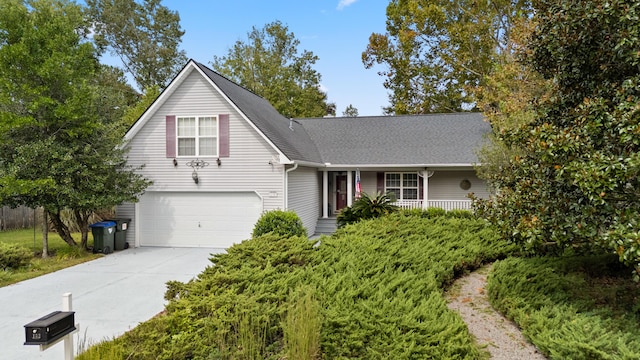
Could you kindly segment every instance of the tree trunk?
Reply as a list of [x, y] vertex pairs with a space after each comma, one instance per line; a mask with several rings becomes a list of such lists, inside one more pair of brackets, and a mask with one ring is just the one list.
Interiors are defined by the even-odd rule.
[[65, 242], [71, 246], [76, 246], [78, 245], [75, 241], [71, 235], [71, 233], [68, 228], [64, 223], [61, 218], [59, 209], [57, 212], [48, 212], [52, 222], [58, 234]]
[[77, 224], [80, 230], [81, 234], [81, 246], [84, 250], [88, 250], [88, 225], [89, 218], [93, 211], [85, 211], [73, 210], [76, 218]]
[[[49, 257], [48, 246], [48, 219], [47, 212], [43, 207], [43, 220], [42, 227], [43, 243], [42, 258], [47, 258]], [[34, 220], [35, 222], [35, 217]]]

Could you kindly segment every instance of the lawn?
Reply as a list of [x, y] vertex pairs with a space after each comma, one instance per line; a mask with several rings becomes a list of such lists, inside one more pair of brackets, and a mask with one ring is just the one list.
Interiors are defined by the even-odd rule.
[[[0, 270], [0, 287], [37, 277], [52, 272], [98, 258], [101, 254], [94, 254], [73, 249], [67, 244], [55, 233], [49, 233], [49, 251], [50, 257], [46, 259], [41, 259], [42, 249], [42, 234], [39, 230], [34, 233], [33, 229], [0, 231], [0, 243], [12, 244], [24, 247], [30, 250], [34, 255], [30, 262], [29, 266], [16, 270]], [[80, 242], [80, 233], [73, 234], [75, 241]], [[89, 234], [89, 245], [93, 243], [91, 234]]]

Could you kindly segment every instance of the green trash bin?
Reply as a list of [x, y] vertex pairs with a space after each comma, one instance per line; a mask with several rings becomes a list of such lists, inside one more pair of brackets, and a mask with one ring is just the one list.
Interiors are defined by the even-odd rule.
[[94, 240], [93, 253], [101, 253], [108, 254], [113, 252], [114, 248], [114, 242], [116, 230], [116, 223], [112, 221], [104, 221], [96, 223], [89, 226], [91, 228]]
[[119, 251], [128, 248], [128, 244], [126, 242], [126, 232], [132, 219], [128, 218], [111, 218], [104, 221], [110, 221], [116, 223], [115, 235], [114, 239], [115, 239], [114, 249]]

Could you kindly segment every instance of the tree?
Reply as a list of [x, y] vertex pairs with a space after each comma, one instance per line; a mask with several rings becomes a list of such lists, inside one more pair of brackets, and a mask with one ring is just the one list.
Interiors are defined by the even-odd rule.
[[345, 109], [342, 114], [343, 116], [348, 117], [357, 117], [358, 115], [358, 109], [356, 108], [351, 104], [349, 104]]
[[336, 115], [336, 106], [335, 102], [328, 102], [326, 108], [326, 116], [331, 117], [335, 117]]
[[366, 69], [379, 64], [385, 65], [386, 69], [378, 73], [385, 77], [384, 86], [391, 91], [389, 96], [390, 106], [384, 109], [386, 114], [414, 114], [440, 112], [455, 112], [473, 109], [475, 102], [472, 90], [483, 83], [485, 76], [491, 73], [500, 53], [507, 51], [513, 22], [531, 15], [530, 0], [452, 0], [392, 0], [387, 8], [387, 25], [385, 34], [372, 33], [366, 50], [361, 56]]
[[254, 28], [248, 33], [246, 41], [237, 41], [226, 56], [219, 57], [215, 55], [212, 64], [214, 69], [237, 83], [269, 101], [280, 113], [287, 117], [320, 117], [325, 115], [327, 110], [327, 96], [320, 88], [321, 75], [312, 67], [319, 58], [310, 51], [298, 51], [299, 42], [289, 28], [278, 21], [266, 25], [261, 29]]
[[86, 247], [89, 215], [95, 210], [107, 208], [124, 201], [133, 201], [150, 183], [126, 165], [124, 148], [122, 142], [123, 125], [111, 114], [122, 84], [118, 82], [100, 81], [111, 77], [114, 73], [98, 64], [96, 47], [88, 40], [89, 27], [81, 7], [69, 1], [26, 0], [9, 0], [0, 6], [0, 203], [44, 208], [58, 233], [69, 245], [77, 245], [61, 216], [62, 209], [72, 209], [82, 232], [81, 246]]
[[127, 108], [123, 116], [123, 121], [125, 125], [129, 127], [133, 125], [153, 103], [161, 93], [159, 86], [152, 86], [154, 87], [147, 88], [144, 94], [142, 94], [137, 103], [134, 105]]
[[492, 134], [479, 153], [479, 165], [475, 167], [479, 177], [487, 181], [489, 187], [494, 187], [494, 183], [502, 177], [504, 171], [509, 168], [511, 159], [525, 151], [524, 146], [512, 143], [507, 146], [500, 138], [504, 132], [516, 129], [529, 123], [535, 119], [536, 113], [535, 105], [547, 98], [551, 87], [550, 81], [546, 80], [530, 66], [519, 59], [525, 57], [529, 51], [525, 46], [535, 26], [535, 22], [531, 19], [521, 19], [514, 23], [507, 48], [511, 50], [499, 54], [499, 61], [495, 64], [495, 68], [473, 92], [477, 102], [477, 106], [482, 112], [487, 121], [491, 122]]
[[161, 4], [161, 0], [144, 0], [141, 4], [133, 0], [87, 0], [88, 9], [92, 19], [95, 33], [94, 40], [101, 49], [107, 49], [121, 60], [126, 72], [132, 76], [141, 91], [156, 85], [163, 88], [168, 84], [179, 71], [187, 59], [184, 51], [178, 50], [184, 32], [180, 26], [180, 16], [176, 11], [172, 11]]
[[636, 268], [636, 279], [640, 278], [639, 212], [640, 208], [640, 73], [637, 66], [640, 62], [640, 4], [630, 0], [615, 0], [604, 3], [593, 0], [580, 2], [579, 6], [572, 0], [551, 0], [536, 2], [537, 26], [529, 41], [529, 64], [554, 86], [549, 97], [540, 104], [533, 120], [521, 126], [505, 129], [499, 138], [505, 145], [522, 147], [523, 151], [509, 159], [509, 167], [492, 181], [498, 192], [492, 200], [478, 202], [480, 212], [492, 221], [504, 235], [534, 251], [609, 251], [617, 253], [622, 261]]

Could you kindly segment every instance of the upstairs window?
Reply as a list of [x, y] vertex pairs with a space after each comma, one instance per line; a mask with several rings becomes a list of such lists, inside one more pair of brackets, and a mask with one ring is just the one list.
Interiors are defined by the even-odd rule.
[[209, 156], [213, 157], [218, 155], [218, 122], [216, 117], [210, 116], [206, 117], [176, 117], [177, 133], [177, 156]]
[[385, 173], [385, 192], [392, 192], [397, 200], [419, 200], [419, 185], [417, 173]]

